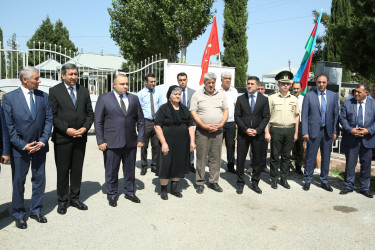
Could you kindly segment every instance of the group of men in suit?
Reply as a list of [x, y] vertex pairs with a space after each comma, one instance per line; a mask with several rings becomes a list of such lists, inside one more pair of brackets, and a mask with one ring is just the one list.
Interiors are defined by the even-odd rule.
[[[259, 184], [264, 143], [271, 140], [271, 186], [276, 189], [280, 167], [280, 184], [288, 190], [287, 176], [289, 169], [289, 160], [292, 142], [298, 140], [298, 126], [302, 123], [301, 136], [307, 143], [307, 157], [305, 166], [303, 190], [309, 191], [315, 164], [316, 155], [319, 147], [322, 155], [321, 187], [328, 191], [333, 191], [328, 182], [329, 163], [333, 140], [337, 139], [340, 121], [343, 129], [343, 142], [347, 162], [345, 174], [345, 189], [341, 190], [342, 196], [354, 190], [355, 168], [359, 156], [361, 165], [361, 176], [360, 193], [370, 198], [374, 197], [369, 191], [371, 171], [372, 148], [375, 148], [375, 101], [367, 96], [370, 90], [366, 84], [359, 84], [355, 89], [354, 98], [346, 100], [339, 115], [337, 98], [336, 94], [327, 89], [328, 79], [327, 75], [319, 75], [316, 81], [317, 89], [306, 94], [302, 106], [302, 119], [299, 118], [301, 111], [296, 97], [287, 93], [293, 77], [290, 72], [280, 72], [276, 78], [281, 91], [269, 98], [258, 92], [259, 78], [250, 75], [247, 81], [247, 93], [235, 100], [234, 118], [238, 127], [237, 144], [237, 193], [242, 195], [244, 184], [244, 164], [250, 144], [254, 160], [254, 166], [252, 174], [252, 189], [257, 193], [262, 193]], [[31, 67], [25, 67], [20, 72], [21, 87], [3, 96], [3, 111], [0, 107], [1, 163], [11, 160], [13, 189], [12, 202], [12, 215], [15, 219], [17, 227], [23, 229], [27, 228], [24, 200], [24, 186], [26, 176], [31, 164], [32, 180], [32, 196], [30, 210], [30, 217], [40, 223], [46, 223], [48, 219], [41, 213], [45, 184], [45, 168], [46, 154], [49, 150], [48, 141], [53, 127], [52, 140], [54, 144], [55, 161], [57, 170], [57, 194], [58, 202], [57, 213], [65, 214], [69, 205], [81, 210], [88, 210], [87, 206], [79, 199], [88, 131], [95, 120], [88, 89], [76, 83], [78, 79], [78, 70], [75, 64], [65, 64], [61, 71], [62, 82], [51, 88], [48, 95], [38, 89], [40, 79], [38, 71]], [[114, 78], [112, 91], [99, 96], [96, 106], [95, 117], [96, 136], [99, 150], [103, 151], [105, 170], [105, 177], [108, 201], [110, 206], [117, 207], [118, 193], [118, 173], [121, 161], [123, 165], [125, 198], [139, 204], [140, 200], [135, 194], [135, 170], [136, 148], [143, 147], [142, 154], [147, 150], [146, 144], [152, 135], [152, 123], [161, 99], [155, 89], [155, 75], [149, 73], [145, 78], [145, 93], [137, 96], [129, 93], [128, 77], [119, 73]], [[193, 95], [193, 115], [204, 142], [214, 148], [210, 141], [215, 139], [220, 146], [228, 115], [228, 104], [225, 95], [229, 88], [224, 88], [221, 94], [215, 90], [216, 75], [207, 72], [204, 89], [199, 94], [194, 94], [194, 90], [187, 88], [187, 74], [181, 73], [176, 77], [182, 89], [182, 103], [189, 107]], [[197, 174], [197, 193], [203, 193], [203, 175], [207, 149], [202, 148], [198, 155], [201, 161]], [[202, 121], [210, 111], [211, 119], [217, 119], [212, 114], [220, 113], [220, 126], [216, 127]], [[210, 170], [210, 187], [216, 191], [223, 192], [218, 183], [218, 175]], [[212, 155], [216, 152], [210, 151], [209, 164], [217, 164]], [[231, 77], [230, 74], [222, 74], [222, 87], [225, 87], [225, 77]], [[227, 144], [227, 151], [234, 154], [231, 144]], [[228, 168], [232, 166], [230, 159], [235, 158], [228, 155]], [[210, 100], [221, 104], [211, 107]], [[142, 162], [143, 175], [147, 170], [147, 165], [143, 166]], [[145, 136], [149, 125], [149, 137]], [[192, 160], [191, 171], [195, 170]], [[211, 109], [217, 107], [222, 111]]]
[[[41, 212], [45, 187], [45, 167], [46, 155], [49, 150], [48, 141], [51, 135], [52, 126], [54, 126], [52, 137], [54, 144], [55, 160], [57, 172], [57, 192], [58, 204], [57, 213], [65, 214], [70, 200], [70, 206], [83, 210], [88, 210], [87, 206], [79, 200], [82, 175], [82, 170], [88, 131], [92, 124], [94, 115], [88, 90], [77, 83], [78, 77], [78, 70], [75, 64], [65, 64], [61, 70], [62, 83], [50, 88], [49, 95], [39, 90], [40, 78], [38, 71], [31, 67], [25, 67], [19, 72], [21, 84], [20, 88], [3, 95], [3, 107], [5, 119], [1, 119], [2, 125], [2, 132], [7, 131], [9, 136], [10, 154], [12, 173], [13, 192], [12, 197], [12, 215], [15, 219], [17, 228], [27, 229], [26, 212], [24, 201], [25, 180], [31, 164], [32, 182], [32, 194], [30, 210], [30, 217], [40, 223], [47, 223], [47, 219]], [[3, 142], [3, 154], [7, 149]]]

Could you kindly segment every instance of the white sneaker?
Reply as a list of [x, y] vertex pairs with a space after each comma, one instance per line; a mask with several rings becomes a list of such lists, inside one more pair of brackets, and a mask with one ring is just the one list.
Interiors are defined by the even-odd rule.
[[315, 168], [314, 171], [314, 173], [320, 174], [321, 173], [321, 169], [319, 169]]

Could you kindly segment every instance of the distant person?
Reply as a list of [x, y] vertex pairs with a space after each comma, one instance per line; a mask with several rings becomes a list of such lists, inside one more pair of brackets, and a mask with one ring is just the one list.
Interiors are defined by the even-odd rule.
[[225, 143], [227, 152], [227, 171], [232, 173], [236, 173], [234, 168], [235, 160], [235, 148], [236, 128], [236, 124], [234, 118], [234, 111], [238, 95], [238, 91], [235, 88], [231, 87], [231, 82], [232, 76], [230, 72], [223, 72], [221, 75], [221, 82], [222, 82], [220, 90], [225, 94], [227, 100], [228, 106], [228, 113], [229, 111], [228, 119], [223, 128], [223, 139], [225, 139]]
[[250, 144], [253, 157], [252, 188], [257, 193], [261, 194], [263, 192], [259, 187], [259, 183], [261, 172], [262, 159], [265, 141], [265, 137], [264, 130], [268, 123], [270, 116], [268, 100], [267, 98], [257, 91], [258, 90], [259, 78], [255, 76], [249, 76], [247, 82], [247, 90], [248, 92], [238, 98], [234, 114], [236, 123], [238, 127], [237, 154], [237, 194], [242, 194], [245, 183], [244, 178], [244, 166], [247, 154]]
[[338, 127], [338, 101], [336, 93], [333, 92], [326, 89], [328, 84], [328, 76], [322, 74], [316, 77], [316, 90], [308, 92], [304, 97], [302, 115], [302, 131], [303, 139], [307, 141], [306, 158], [303, 190], [308, 191], [310, 188], [315, 167], [316, 157], [319, 147], [321, 151], [321, 170], [320, 177], [321, 187], [327, 191], [332, 192], [333, 190], [328, 182], [329, 166], [332, 146], [332, 142], [336, 140], [339, 132]]
[[10, 156], [10, 146], [9, 135], [5, 119], [3, 110], [0, 104], [0, 174], [1, 172], [1, 164], [6, 164], [9, 162]]
[[375, 86], [374, 84], [371, 88], [370, 93], [370, 97], [375, 100]]
[[80, 196], [83, 166], [86, 148], [87, 138], [87, 134], [94, 120], [94, 116], [90, 96], [88, 89], [78, 83], [78, 69], [75, 64], [67, 63], [61, 67], [61, 74], [62, 82], [49, 89], [49, 99], [53, 115], [54, 127], [52, 135], [52, 140], [54, 144], [55, 161], [57, 170], [57, 193], [58, 203], [57, 212], [62, 215], [66, 214], [69, 200], [70, 206], [82, 210], [88, 210], [88, 206], [79, 200]]
[[145, 131], [144, 144], [141, 150], [141, 175], [146, 175], [148, 166], [147, 157], [147, 152], [150, 139], [151, 141], [152, 153], [151, 172], [156, 173], [156, 166], [158, 161], [159, 155], [159, 142], [154, 128], [155, 122], [156, 113], [162, 104], [162, 97], [160, 92], [155, 88], [156, 84], [156, 76], [152, 73], [148, 73], [144, 78], [145, 87], [138, 93], [138, 97], [142, 108], [145, 120]]
[[222, 192], [223, 190], [218, 184], [220, 173], [221, 156], [223, 135], [223, 128], [228, 118], [228, 104], [224, 93], [219, 92], [215, 89], [216, 79], [216, 74], [209, 72], [204, 75], [204, 88], [195, 92], [191, 101], [191, 113], [193, 118], [197, 125], [196, 134], [196, 184], [197, 186], [196, 191], [198, 194], [202, 194], [204, 190], [205, 176], [205, 168], [207, 160], [209, 156], [209, 182], [208, 187], [218, 192]]
[[[195, 92], [195, 90], [188, 87], [187, 88], [188, 82], [188, 78], [186, 73], [182, 72], [177, 75], [177, 81], [181, 89], [182, 89], [181, 102], [184, 105], [190, 110], [190, 106], [191, 100], [192, 97]], [[193, 173], [195, 173], [194, 160], [194, 152], [193, 150], [190, 154], [190, 166], [189, 170]], [[193, 125], [194, 129], [195, 129], [195, 124]]]
[[3, 96], [3, 104], [5, 120], [10, 137], [13, 192], [12, 197], [12, 208], [11, 213], [16, 222], [16, 227], [20, 229], [27, 229], [26, 214], [26, 210], [24, 204], [24, 186], [27, 174], [31, 164], [31, 171], [32, 193], [30, 209], [30, 217], [40, 223], [47, 223], [47, 219], [42, 213], [43, 201], [46, 181], [45, 176], [45, 167], [46, 155], [49, 150], [48, 142], [51, 132], [53, 120], [52, 113], [49, 103], [47, 94], [39, 90], [40, 78], [38, 71], [34, 68], [30, 67], [23, 67], [20, 72], [21, 87], [8, 93]]
[[347, 96], [346, 100], [350, 100], [350, 99], [354, 98], [355, 89], [352, 89], [349, 95]]
[[365, 84], [358, 84], [355, 89], [354, 98], [345, 101], [340, 113], [340, 123], [344, 130], [342, 140], [345, 150], [346, 163], [344, 184], [345, 182], [345, 188], [339, 192], [343, 195], [353, 191], [355, 183], [355, 170], [359, 157], [360, 167], [360, 181], [359, 192], [369, 198], [373, 198], [373, 196], [370, 192], [371, 162], [372, 156], [372, 149], [375, 148], [375, 101], [367, 97], [369, 90], [368, 86]]
[[193, 152], [195, 148], [195, 132], [193, 120], [189, 110], [186, 106], [180, 103], [182, 90], [178, 85], [173, 85], [168, 89], [167, 96], [167, 102], [160, 107], [156, 115], [155, 130], [161, 144], [161, 151], [159, 163], [156, 175], [160, 177], [161, 193], [161, 199], [168, 200], [167, 187], [170, 178], [171, 180], [171, 186], [170, 193], [178, 198], [182, 198], [182, 194], [176, 189], [180, 178], [183, 178], [185, 173], [190, 167], [190, 152]]
[[109, 205], [113, 207], [117, 207], [118, 193], [118, 174], [121, 161], [123, 166], [124, 188], [125, 198], [136, 203], [140, 203], [140, 199], [135, 194], [135, 167], [137, 147], [143, 147], [145, 127], [143, 113], [137, 96], [129, 93], [129, 89], [128, 78], [122, 74], [118, 74], [114, 76], [113, 91], [100, 95], [97, 101], [95, 111], [95, 132], [99, 150], [103, 151], [105, 170], [105, 183]]
[[271, 117], [269, 122], [271, 126], [270, 130], [271, 138], [271, 160], [270, 165], [271, 187], [276, 190], [279, 177], [278, 170], [280, 166], [280, 183], [285, 189], [290, 189], [290, 185], [288, 184], [287, 179], [290, 168], [290, 156], [293, 143], [298, 140], [299, 110], [298, 99], [293, 95], [290, 94], [289, 89], [294, 75], [288, 71], [282, 71], [277, 74], [275, 78], [278, 82], [279, 92], [273, 95], [268, 97]]
[[300, 112], [299, 121], [300, 123], [298, 129], [298, 140], [294, 143], [295, 147], [295, 170], [297, 174], [302, 175], [303, 175], [302, 169], [303, 161], [303, 153], [304, 149], [303, 148], [303, 144], [304, 140], [302, 138], [302, 119], [301, 121], [302, 115], [302, 106], [304, 97], [299, 93], [302, 91], [302, 87], [300, 82], [293, 82], [292, 87], [293, 95], [297, 97]]

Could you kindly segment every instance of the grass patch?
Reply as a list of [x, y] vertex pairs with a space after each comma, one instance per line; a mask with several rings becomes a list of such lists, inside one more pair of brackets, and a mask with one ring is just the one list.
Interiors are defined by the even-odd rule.
[[[339, 179], [343, 181], [344, 181], [345, 173], [345, 171], [337, 170], [330, 170], [329, 176], [338, 178]], [[375, 190], [375, 176], [371, 176], [370, 181], [370, 190], [374, 192]], [[355, 182], [355, 186], [358, 187], [360, 186], [360, 174], [358, 173], [356, 173]]]

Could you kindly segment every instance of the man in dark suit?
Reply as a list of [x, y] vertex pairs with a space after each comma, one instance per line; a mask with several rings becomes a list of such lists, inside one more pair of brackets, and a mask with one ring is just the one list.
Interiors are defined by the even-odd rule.
[[[135, 166], [137, 146], [142, 148], [143, 144], [145, 128], [143, 112], [137, 96], [132, 94], [128, 93], [128, 79], [125, 75], [119, 74], [114, 77], [113, 87], [113, 91], [107, 93], [99, 96], [95, 110], [95, 131], [99, 150], [103, 151], [105, 167], [105, 176], [107, 193], [107, 197], [110, 206], [117, 207], [118, 179], [118, 173], [121, 160], [123, 164], [124, 186], [125, 198], [130, 200], [136, 203], [140, 203], [140, 199], [135, 194], [134, 186], [135, 178]], [[138, 131], [137, 136], [136, 127]]]
[[338, 99], [335, 93], [326, 89], [328, 84], [328, 76], [322, 74], [317, 77], [316, 82], [317, 89], [309, 92], [304, 97], [302, 113], [302, 138], [307, 141], [306, 158], [304, 177], [305, 184], [304, 182], [303, 190], [308, 191], [311, 183], [316, 161], [316, 156], [320, 146], [321, 151], [321, 170], [320, 179], [322, 188], [332, 193], [333, 190], [328, 183], [330, 157], [332, 146], [332, 141], [337, 139], [338, 131]]
[[24, 206], [24, 185], [29, 168], [31, 163], [32, 180], [32, 194], [30, 210], [30, 217], [40, 223], [46, 223], [47, 219], [41, 214], [43, 199], [45, 188], [45, 168], [46, 154], [49, 150], [48, 141], [51, 134], [52, 124], [52, 114], [48, 99], [48, 95], [38, 89], [40, 82], [39, 74], [37, 70], [31, 67], [24, 67], [20, 72], [21, 87], [4, 95], [3, 98], [3, 105], [5, 118], [10, 137], [11, 147], [11, 159], [13, 190], [12, 201], [12, 215], [16, 221], [16, 226], [21, 229], [27, 228], [27, 224], [25, 218], [26, 210]]
[[255, 76], [249, 76], [247, 82], [247, 89], [248, 93], [243, 94], [242, 96], [238, 97], [234, 114], [235, 121], [238, 127], [237, 144], [237, 181], [238, 187], [236, 191], [239, 195], [243, 193], [243, 188], [245, 183], [243, 178], [244, 174], [244, 164], [249, 149], [249, 145], [251, 145], [253, 160], [252, 189], [257, 193], [261, 194], [262, 192], [258, 185], [260, 179], [262, 158], [262, 150], [264, 147], [265, 136], [264, 131], [270, 119], [270, 113], [268, 99], [262, 94], [257, 92], [259, 83], [259, 78]]
[[[93, 123], [94, 115], [88, 89], [78, 84], [77, 85], [78, 75], [78, 70], [75, 64], [64, 64], [61, 70], [61, 75], [63, 82], [51, 88], [49, 92], [49, 99], [53, 115], [53, 121], [54, 127], [52, 137], [54, 143], [55, 161], [57, 169], [57, 187], [58, 205], [57, 212], [60, 214], [66, 214], [68, 202], [70, 199], [70, 205], [81, 210], [88, 210], [87, 206], [79, 200], [80, 191], [82, 176], [82, 171], [85, 153], [87, 138], [87, 132]], [[70, 183], [70, 194], [69, 191], [69, 181]]]
[[[177, 74], [177, 79], [178, 83], [182, 90], [181, 101], [181, 103], [185, 105], [188, 109], [190, 109], [190, 105], [191, 99], [193, 95], [195, 92], [195, 90], [188, 87], [187, 86], [188, 81], [187, 74], [183, 72]], [[192, 152], [190, 152], [190, 170], [193, 174], [194, 173], [196, 172], [194, 166], [194, 151]]]
[[360, 175], [360, 183], [359, 192], [369, 198], [373, 198], [373, 196], [369, 190], [370, 185], [371, 169], [372, 149], [375, 148], [375, 101], [367, 96], [369, 92], [369, 87], [365, 84], [358, 84], [355, 89], [354, 98], [345, 101], [340, 112], [340, 122], [344, 130], [342, 142], [345, 152], [346, 159], [345, 180], [344, 179], [345, 189], [341, 190], [340, 194], [345, 195], [354, 190], [355, 170], [359, 157], [361, 166]]
[[3, 111], [1, 105], [0, 107], [0, 173], [1, 171], [1, 162], [2, 164], [6, 164], [9, 162], [10, 156], [10, 146], [9, 135]]

